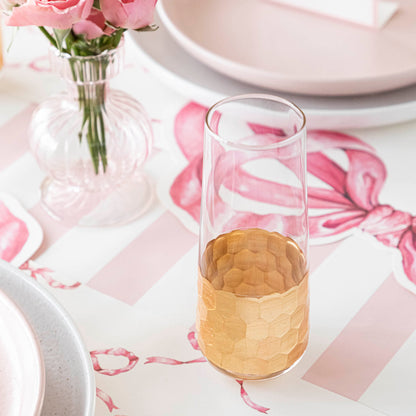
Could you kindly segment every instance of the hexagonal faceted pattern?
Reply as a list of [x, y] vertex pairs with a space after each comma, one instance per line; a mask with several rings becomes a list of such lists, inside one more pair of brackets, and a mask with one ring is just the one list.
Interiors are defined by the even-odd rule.
[[245, 334], [248, 339], [259, 340], [263, 340], [267, 338], [268, 336], [268, 323], [260, 318], [261, 319], [259, 319], [248, 324], [247, 325], [246, 334]]
[[209, 243], [201, 259], [198, 287], [199, 298], [197, 316], [198, 340], [202, 351], [208, 360], [221, 369], [237, 377], [253, 379], [273, 376], [289, 368], [301, 357], [307, 346], [309, 323], [308, 277], [305, 259], [301, 251], [294, 241], [277, 233], [273, 233], [258, 229], [238, 230], [221, 236]]
[[217, 289], [243, 296], [252, 296], [256, 297], [276, 293], [285, 293], [291, 288], [297, 286], [303, 279], [306, 273], [306, 263], [303, 253], [293, 240], [278, 233], [254, 228], [246, 230], [237, 230], [224, 234], [209, 242], [201, 258], [200, 267], [201, 274]]

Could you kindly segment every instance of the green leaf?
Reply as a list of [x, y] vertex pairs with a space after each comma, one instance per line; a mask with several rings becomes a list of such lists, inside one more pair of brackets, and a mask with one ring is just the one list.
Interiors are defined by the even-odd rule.
[[135, 31], [140, 32], [151, 32], [156, 31], [159, 27], [159, 26], [155, 24], [151, 24], [151, 25], [146, 26], [142, 28], [136, 29], [135, 30]]
[[123, 34], [125, 31], [125, 29], [121, 29], [120, 27], [120, 29], [113, 33], [112, 37], [111, 35], [112, 43], [111, 48], [116, 48], [119, 44], [122, 38]]
[[63, 44], [65, 40], [69, 34], [71, 30], [72, 29], [53, 29], [57, 46], [57, 47], [61, 53], [63, 50]]
[[106, 23], [106, 27], [107, 26], [114, 30], [118, 30], [119, 29], [118, 27], [111, 24], [112, 23], [106, 20], [105, 25]]
[[100, 4], [100, 0], [94, 0], [93, 4], [93, 8], [100, 10], [101, 10]]

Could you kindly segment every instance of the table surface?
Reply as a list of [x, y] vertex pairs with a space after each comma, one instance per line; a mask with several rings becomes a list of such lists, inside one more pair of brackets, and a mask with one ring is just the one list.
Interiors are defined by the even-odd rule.
[[[412, 279], [416, 281], [416, 178], [414, 163], [416, 152], [416, 122], [373, 129], [338, 132], [309, 131], [311, 158], [323, 169], [311, 179], [310, 186], [338, 189], [347, 199], [347, 204], [324, 217], [336, 224], [331, 234], [322, 230], [323, 223], [318, 217], [313, 220], [311, 256], [311, 329], [310, 342], [304, 358], [291, 372], [277, 379], [260, 382], [242, 382], [220, 374], [205, 362], [195, 342], [194, 325], [196, 304], [197, 232], [195, 205], [178, 202], [183, 191], [192, 191], [198, 200], [198, 185], [177, 180], [182, 172], [195, 173], [194, 161], [201, 156], [202, 148], [190, 147], [182, 153], [186, 139], [202, 143], [202, 116], [206, 109], [198, 103], [198, 97], [182, 96], [164, 84], [142, 65], [130, 40], [126, 39], [127, 65], [122, 74], [112, 82], [114, 87], [127, 91], [140, 100], [152, 118], [155, 135], [154, 150], [144, 168], [155, 188], [155, 199], [149, 211], [139, 219], [125, 226], [99, 229], [67, 228], [50, 220], [39, 205], [39, 186], [44, 176], [29, 151], [26, 130], [35, 104], [63, 88], [61, 81], [49, 71], [46, 43], [34, 27], [17, 31], [0, 78], [0, 191], [14, 196], [39, 223], [44, 231], [44, 243], [32, 258], [31, 267], [51, 269], [46, 279], [39, 272], [38, 281], [56, 297], [74, 318], [91, 353], [96, 373], [97, 393], [96, 415], [134, 416], [139, 415], [255, 415], [263, 412], [272, 415], [376, 415], [413, 416], [416, 408], [416, 296]], [[330, 158], [338, 163], [341, 176], [333, 180]], [[351, 224], [351, 211], [361, 219]], [[52, 288], [50, 278], [61, 283]], [[317, 198], [311, 191], [313, 205]], [[6, 38], [12, 35], [8, 28]]]

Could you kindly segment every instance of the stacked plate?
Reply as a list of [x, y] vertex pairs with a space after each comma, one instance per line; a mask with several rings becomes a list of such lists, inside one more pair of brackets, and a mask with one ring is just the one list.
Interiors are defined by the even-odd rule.
[[45, 381], [45, 375], [43, 359], [38, 341], [32, 329], [15, 303], [0, 290], [0, 331], [1, 335], [0, 346], [0, 366], [2, 375], [0, 379], [0, 414], [7, 415], [40, 415], [44, 397]]
[[68, 315], [56, 301], [33, 279], [4, 261], [0, 261], [0, 414], [10, 416], [90, 416], [94, 415], [95, 395], [95, 381], [90, 357], [83, 344], [77, 329]]
[[150, 36], [132, 32], [131, 36], [136, 44], [143, 60], [170, 85], [192, 96], [195, 100], [208, 105], [225, 96], [254, 92], [266, 92], [285, 96], [301, 106], [307, 114], [309, 127], [334, 128], [352, 128], [376, 126], [412, 120], [416, 115], [416, 43], [412, 41], [416, 36], [416, 3], [408, 0], [399, 0], [400, 10], [383, 30], [373, 30], [335, 21], [282, 6], [266, 0], [193, 0], [159, 0], [156, 21], [161, 28]]

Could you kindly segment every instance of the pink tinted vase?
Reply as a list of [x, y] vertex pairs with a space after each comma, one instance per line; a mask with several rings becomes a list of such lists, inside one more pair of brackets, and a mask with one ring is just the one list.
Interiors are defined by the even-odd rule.
[[106, 51], [96, 56], [74, 57], [51, 50], [51, 66], [66, 82], [67, 90], [49, 98], [38, 106], [33, 116], [30, 128], [30, 147], [41, 169], [46, 172], [46, 177], [41, 186], [41, 199], [43, 208], [54, 218], [69, 225], [100, 226], [126, 223], [138, 217], [147, 209], [151, 201], [152, 189], [147, 179], [139, 169], [149, 154], [152, 141], [152, 130], [149, 118], [142, 106], [135, 98], [121, 91], [111, 89], [108, 82], [119, 73], [123, 63], [123, 47]]

